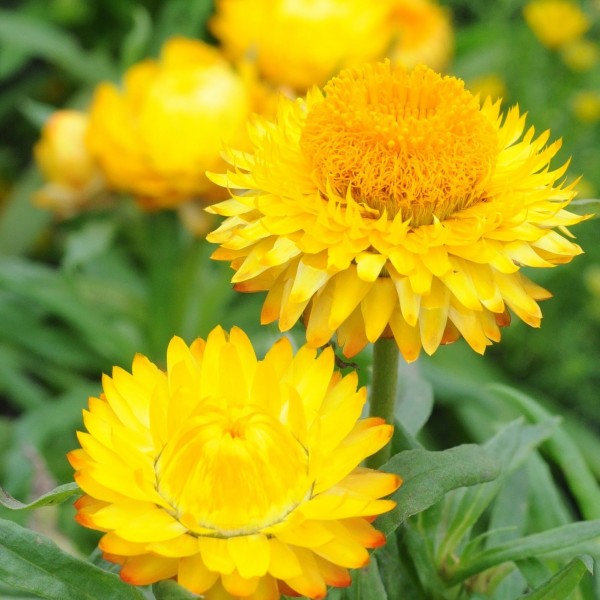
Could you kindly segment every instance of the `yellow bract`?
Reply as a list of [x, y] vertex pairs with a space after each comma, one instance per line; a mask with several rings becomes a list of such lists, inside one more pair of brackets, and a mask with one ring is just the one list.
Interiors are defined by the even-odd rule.
[[411, 73], [386, 63], [346, 71], [327, 85], [325, 96], [317, 90], [294, 102], [282, 99], [276, 124], [260, 118], [252, 126], [253, 153], [229, 150], [230, 173], [213, 176], [214, 181], [231, 190], [233, 197], [209, 209], [228, 218], [207, 239], [222, 246], [212, 256], [232, 263], [236, 288], [241, 291], [268, 291], [261, 317], [263, 323], [279, 321], [280, 330], [287, 330], [303, 317], [309, 345], [321, 346], [335, 334], [349, 357], [380, 337], [394, 337], [407, 361], [416, 359], [422, 347], [428, 354], [462, 336], [477, 353], [501, 337], [499, 327], [509, 323], [508, 308], [533, 327], [540, 324], [541, 312], [536, 301], [550, 296], [521, 273], [521, 266], [548, 267], [569, 261], [582, 250], [566, 238], [565, 227], [583, 219], [564, 210], [574, 195], [573, 188], [560, 182], [567, 166], [550, 170], [549, 163], [560, 147], [559, 141], [548, 145], [548, 131], [536, 138], [533, 129], [525, 130], [525, 120], [514, 107], [503, 119], [497, 103], [486, 102], [481, 106], [456, 78], [444, 78], [421, 66]]
[[580, 38], [590, 27], [589, 19], [582, 11], [579, 5], [569, 0], [532, 0], [522, 9], [525, 19], [532, 31], [543, 45], [552, 49], [561, 47]]
[[131, 193], [147, 208], [168, 208], [176, 206], [189, 199], [214, 195], [215, 189], [204, 174], [206, 170], [218, 168], [221, 163], [220, 154], [224, 141], [241, 143], [245, 135], [245, 122], [252, 108], [250, 89], [242, 77], [232, 69], [216, 49], [195, 40], [174, 37], [163, 46], [160, 61], [147, 60], [135, 65], [127, 72], [121, 89], [110, 83], [99, 84], [91, 108], [88, 143], [113, 188]]
[[88, 126], [88, 118], [85, 113], [74, 110], [60, 110], [52, 114], [42, 129], [41, 138], [34, 147], [35, 159], [47, 182], [34, 196], [34, 200], [41, 206], [53, 210], [61, 216], [70, 216], [93, 203], [103, 188], [103, 178], [85, 142], [85, 138]]
[[107, 559], [122, 565], [121, 577], [132, 584], [143, 585], [174, 577], [182, 586], [210, 600], [245, 598], [252, 600], [275, 600], [283, 593], [323, 599], [328, 586], [350, 585], [349, 569], [366, 565], [369, 549], [385, 543], [385, 537], [370, 524], [373, 516], [389, 511], [395, 502], [381, 499], [401, 485], [398, 476], [358, 467], [362, 460], [388, 443], [393, 429], [378, 418], [359, 420], [367, 391], [357, 388], [356, 373], [343, 377], [335, 371], [332, 349], [321, 352], [303, 346], [295, 355], [287, 338], [276, 343], [262, 360], [257, 359], [247, 335], [235, 327], [229, 335], [217, 327], [205, 340], [198, 339], [189, 347], [179, 338], [173, 338], [167, 352], [167, 369], [165, 373], [140, 354], [134, 360], [131, 374], [118, 368], [104, 378], [101, 398], [91, 398], [83, 419], [88, 433], [79, 433], [81, 448], [68, 454], [78, 483], [86, 495], [77, 502], [77, 520], [85, 526], [106, 532], [99, 544]]

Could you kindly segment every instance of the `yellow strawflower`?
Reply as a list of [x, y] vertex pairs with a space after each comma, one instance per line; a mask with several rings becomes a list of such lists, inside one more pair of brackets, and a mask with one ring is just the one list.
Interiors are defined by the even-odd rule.
[[582, 72], [590, 70], [596, 66], [600, 58], [600, 49], [597, 43], [590, 40], [582, 39], [576, 40], [561, 47], [560, 54], [563, 61], [571, 70], [578, 72]]
[[577, 4], [568, 0], [532, 0], [525, 5], [523, 12], [526, 21], [535, 35], [544, 46], [552, 49], [559, 48], [580, 38], [590, 27], [590, 21]]
[[494, 73], [489, 73], [474, 78], [469, 81], [469, 89], [471, 93], [479, 95], [481, 102], [485, 102], [488, 98], [493, 101], [502, 100], [506, 97], [507, 93], [506, 84], [502, 77]]
[[394, 31], [395, 40], [387, 54], [393, 62], [399, 62], [408, 67], [413, 67], [421, 63], [425, 64], [436, 70], [444, 70], [447, 66], [453, 53], [454, 39], [449, 12], [438, 4], [429, 0], [388, 0], [391, 4], [391, 21]]
[[387, 2], [374, 2], [370, 0], [217, 0], [215, 16], [211, 24], [212, 31], [221, 42], [226, 54], [235, 61], [245, 58], [254, 58], [263, 76], [273, 84], [287, 86], [302, 92], [314, 84], [322, 85], [342, 67], [358, 64], [382, 57], [390, 42], [391, 28], [389, 23]]
[[88, 126], [88, 117], [85, 113], [75, 110], [60, 110], [53, 113], [43, 127], [40, 139], [34, 147], [35, 159], [47, 182], [44, 186], [34, 194], [34, 201], [40, 206], [52, 210], [62, 217], [71, 216], [95, 203], [104, 189], [104, 180], [85, 142], [85, 138]]
[[552, 170], [549, 165], [561, 142], [548, 143], [548, 131], [536, 138], [516, 107], [502, 117], [498, 103], [480, 103], [457, 78], [443, 77], [422, 65], [411, 71], [385, 63], [345, 71], [328, 83], [324, 94], [317, 90], [294, 102], [282, 99], [276, 123], [257, 118], [251, 130], [254, 148], [252, 153], [228, 152], [233, 171], [212, 178], [232, 191], [232, 198], [208, 209], [227, 218], [207, 239], [221, 245], [212, 257], [232, 262], [234, 287], [242, 292], [268, 291], [261, 315], [262, 324], [277, 321], [284, 332], [303, 317], [310, 346], [325, 345], [335, 332], [346, 356], [353, 356], [369, 342], [393, 336], [406, 360], [415, 360], [422, 347], [428, 353], [462, 336], [477, 353], [501, 338], [499, 327], [509, 323], [509, 309], [531, 326], [538, 327], [542, 316], [537, 301], [550, 295], [523, 275], [520, 267], [548, 267], [569, 261], [582, 250], [565, 237], [565, 227], [583, 219], [564, 210], [575, 193], [560, 182], [567, 165]]
[[402, 482], [397, 476], [360, 467], [361, 461], [387, 444], [393, 428], [377, 418], [359, 419], [366, 395], [365, 388], [358, 389], [355, 372], [343, 377], [334, 368], [334, 354], [330, 348], [320, 353], [304, 346], [295, 355], [287, 338], [276, 343], [261, 361], [257, 359], [247, 335], [235, 327], [229, 335], [217, 327], [206, 340], [198, 339], [189, 347], [175, 336], [168, 347], [166, 373], [140, 354], [135, 357], [131, 374], [117, 367], [103, 379], [103, 395], [91, 399], [83, 419], [88, 433], [79, 433], [80, 448], [68, 454], [78, 483], [86, 495], [76, 502], [78, 521], [85, 526], [105, 532], [99, 544], [106, 559], [121, 564], [121, 578], [135, 585], [146, 585], [168, 577], [208, 600], [248, 599], [277, 600], [282, 593], [324, 599], [328, 586], [349, 586], [349, 569], [365, 566], [370, 558], [367, 549], [385, 544], [385, 537], [370, 524], [374, 517], [393, 508], [395, 502], [381, 498], [395, 491]]
[[101, 83], [96, 90], [91, 108], [88, 142], [112, 187], [133, 194], [143, 206], [150, 208], [172, 208], [191, 198], [213, 198], [217, 190], [205, 176], [205, 170], [218, 168], [221, 163], [220, 154], [224, 141], [240, 143], [245, 135], [245, 123], [251, 109], [251, 93], [246, 82], [225, 60], [216, 49], [196, 40], [175, 37], [165, 43], [159, 60], [147, 60], [137, 64], [126, 72], [122, 88], [109, 83]]

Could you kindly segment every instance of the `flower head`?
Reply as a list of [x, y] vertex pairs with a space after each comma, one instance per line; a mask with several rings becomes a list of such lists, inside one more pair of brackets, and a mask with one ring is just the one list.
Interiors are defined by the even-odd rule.
[[35, 202], [45, 208], [49, 208], [61, 216], [70, 216], [95, 202], [104, 186], [103, 178], [85, 142], [85, 138], [88, 126], [88, 117], [85, 113], [74, 110], [60, 110], [53, 113], [42, 129], [41, 137], [34, 148], [35, 159], [47, 182], [34, 196]]
[[380, 498], [393, 492], [401, 483], [397, 476], [359, 467], [362, 460], [384, 446], [391, 436], [391, 427], [378, 418], [359, 420], [366, 389], [356, 389], [357, 376], [353, 373], [345, 377], [334, 371], [334, 355], [330, 348], [318, 353], [305, 346], [294, 355], [290, 342], [284, 338], [274, 345], [263, 360], [258, 360], [246, 335], [235, 327], [229, 335], [217, 327], [205, 340], [198, 339], [189, 347], [179, 338], [173, 338], [167, 352], [167, 371], [163, 372], [141, 354], [135, 357], [131, 374], [117, 367], [103, 382], [104, 394], [91, 400], [83, 419], [88, 432], [78, 434], [82, 448], [68, 454], [78, 483], [86, 494], [77, 503], [77, 520], [85, 526], [106, 532], [99, 544], [107, 559], [122, 565], [121, 578], [140, 586], [173, 577], [183, 586], [209, 600], [239, 598], [278, 599], [280, 593], [324, 598], [327, 586], [349, 586], [348, 568], [364, 566], [368, 560], [367, 549], [382, 545], [386, 538], [370, 524], [374, 516], [392, 509], [394, 502]]
[[254, 57], [263, 76], [274, 84], [286, 86], [302, 91], [313, 85], [322, 85], [341, 67], [353, 65], [382, 57], [389, 42], [391, 33], [386, 2], [373, 2], [369, 0], [218, 0], [216, 4], [216, 14], [212, 22], [212, 30], [223, 45], [225, 53], [235, 61], [248, 56]]
[[395, 338], [406, 360], [415, 360], [422, 346], [429, 353], [461, 336], [479, 353], [500, 337], [499, 326], [509, 323], [508, 307], [529, 325], [540, 326], [541, 312], [536, 301], [549, 295], [520, 272], [521, 266], [547, 267], [566, 262], [582, 250], [555, 230], [582, 220], [564, 209], [575, 193], [559, 182], [567, 167], [550, 170], [549, 162], [559, 149], [559, 141], [547, 146], [548, 131], [536, 139], [515, 107], [503, 119], [497, 103], [479, 103], [456, 78], [443, 77], [422, 66], [410, 71], [385, 63], [342, 72], [325, 87], [325, 94], [313, 90], [304, 101], [282, 101], [276, 124], [258, 118], [252, 130], [254, 153], [229, 152], [234, 171], [212, 178], [232, 191], [233, 198], [209, 209], [228, 218], [207, 239], [222, 246], [212, 255], [217, 259], [231, 261], [236, 289], [243, 291], [268, 290], [261, 317], [263, 324], [278, 320], [280, 329], [287, 330], [303, 315], [308, 343], [316, 347], [327, 343], [335, 332], [348, 357], [382, 336]]
[[176, 37], [164, 44], [159, 61], [146, 60], [133, 66], [126, 74], [121, 89], [110, 83], [103, 83], [98, 86], [92, 103], [88, 142], [113, 188], [131, 193], [147, 208], [171, 208], [198, 196], [209, 197], [217, 192], [205, 175], [205, 170], [218, 168], [221, 163], [220, 154], [224, 141], [240, 143], [245, 134], [245, 123], [252, 107], [250, 90], [246, 82], [225, 60], [217, 50], [199, 41]]
[[561, 47], [577, 40], [589, 29], [590, 25], [589, 19], [582, 11], [579, 5], [569, 0], [531, 0], [523, 9], [525, 20], [535, 35], [544, 46], [553, 49]]
[[412, 67], [422, 63], [436, 70], [442, 70], [446, 68], [453, 52], [453, 32], [448, 11], [431, 0], [389, 0], [391, 4], [391, 22], [394, 32], [395, 40], [387, 54], [393, 62], [399, 62], [408, 67]]

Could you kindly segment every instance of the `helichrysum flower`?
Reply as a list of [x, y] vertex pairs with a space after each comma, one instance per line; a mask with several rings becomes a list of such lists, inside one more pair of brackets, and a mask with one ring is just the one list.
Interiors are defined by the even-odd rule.
[[38, 205], [52, 210], [62, 217], [68, 217], [94, 204], [98, 199], [104, 188], [104, 179], [85, 142], [85, 138], [88, 126], [88, 116], [83, 112], [75, 110], [60, 110], [53, 113], [43, 127], [40, 140], [36, 144], [34, 148], [35, 159], [47, 182], [44, 186], [35, 193], [34, 200]]
[[382, 57], [390, 41], [391, 28], [389, 23], [387, 2], [375, 2], [369, 0], [302, 0], [216, 0], [216, 14], [212, 22], [212, 30], [223, 46], [225, 53], [235, 61], [245, 57], [254, 58], [262, 75], [273, 84], [287, 86], [302, 92], [314, 84], [322, 85], [341, 68]]
[[408, 67], [412, 67], [422, 63], [436, 70], [441, 70], [445, 69], [452, 55], [454, 45], [453, 32], [448, 11], [431, 0], [388, 0], [391, 4], [391, 22], [393, 29], [394, 42], [386, 54], [394, 62], [399, 62]]
[[146, 60], [127, 70], [122, 88], [109, 83], [101, 83], [96, 90], [92, 104], [88, 141], [110, 184], [115, 189], [131, 193], [145, 206], [151, 208], [172, 208], [191, 198], [210, 197], [217, 191], [205, 176], [205, 170], [217, 168], [221, 164], [220, 154], [224, 142], [239, 141], [245, 136], [245, 124], [252, 106], [248, 84], [225, 60], [216, 49], [196, 40], [175, 37], [164, 44], [159, 61]]
[[318, 353], [305, 346], [294, 355], [290, 342], [284, 338], [274, 345], [262, 361], [257, 359], [247, 335], [235, 327], [229, 335], [217, 327], [205, 340], [198, 339], [189, 347], [179, 338], [173, 338], [167, 352], [167, 369], [165, 373], [143, 356], [135, 356], [131, 374], [117, 367], [104, 380], [101, 398], [91, 398], [83, 419], [88, 432], [78, 434], [81, 448], [68, 454], [78, 483], [86, 495], [77, 501], [77, 520], [84, 526], [106, 532], [99, 544], [106, 559], [121, 564], [121, 578], [139, 586], [169, 578], [209, 600], [239, 598], [263, 600], [279, 599], [280, 593], [323, 599], [327, 586], [345, 586], [350, 584], [348, 569], [364, 566], [369, 560], [368, 549], [382, 545], [386, 538], [370, 524], [374, 517], [391, 509], [395, 502], [381, 498], [395, 491], [401, 482], [398, 476], [359, 467], [362, 460], [386, 445], [393, 428], [377, 418], [359, 419], [365, 399], [365, 388], [358, 389], [355, 373], [343, 377], [334, 370], [334, 355], [330, 348]]
[[548, 267], [569, 261], [582, 250], [566, 238], [564, 227], [582, 220], [564, 209], [575, 193], [560, 182], [567, 165], [553, 170], [548, 165], [561, 143], [547, 145], [548, 131], [535, 138], [533, 129], [525, 130], [525, 118], [513, 107], [503, 119], [498, 103], [479, 103], [456, 78], [443, 77], [423, 66], [409, 71], [384, 63], [342, 72], [327, 84], [324, 94], [315, 89], [304, 100], [282, 101], [276, 123], [257, 118], [252, 130], [254, 152], [229, 151], [233, 171], [212, 178], [232, 190], [233, 198], [209, 209], [228, 218], [207, 239], [222, 246], [212, 255], [217, 259], [231, 261], [236, 289], [250, 292], [268, 290], [261, 317], [263, 324], [278, 320], [281, 331], [289, 329], [303, 316], [309, 345], [325, 345], [335, 332], [348, 357], [381, 337], [394, 337], [406, 360], [415, 360], [422, 346], [428, 354], [461, 336], [479, 353], [500, 337], [499, 326], [509, 323], [509, 308], [530, 326], [539, 326], [542, 314], [536, 301], [550, 296], [521, 273], [521, 266]]
[[578, 39], [590, 28], [589, 20], [578, 4], [569, 0], [531, 0], [523, 9], [525, 20], [535, 35], [544, 46], [553, 49], [561, 47]]

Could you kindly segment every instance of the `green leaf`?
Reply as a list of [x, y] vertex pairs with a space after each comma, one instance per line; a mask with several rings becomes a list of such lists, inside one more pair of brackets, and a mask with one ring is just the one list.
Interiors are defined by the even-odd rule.
[[416, 435], [426, 423], [432, 412], [434, 400], [433, 387], [422, 375], [417, 362], [409, 364], [404, 361], [399, 361], [398, 390], [395, 413], [396, 418], [411, 435]]
[[71, 498], [76, 495], [80, 495], [81, 491], [79, 487], [76, 483], [68, 483], [59, 486], [31, 502], [26, 504], [22, 503], [11, 496], [4, 490], [0, 486], [0, 505], [13, 510], [26, 510], [33, 509], [45, 506], [57, 505]]
[[530, 593], [523, 596], [523, 600], [564, 600], [576, 589], [586, 572], [593, 572], [593, 561], [588, 557], [580, 557], [574, 559], [551, 578], [535, 590]]
[[[543, 448], [547, 450], [563, 472], [568, 484], [576, 499], [584, 517], [588, 519], [600, 519], [600, 487], [585, 461], [575, 443], [562, 428], [558, 428], [556, 432], [544, 443]], [[550, 413], [528, 396], [509, 387], [497, 384], [493, 384], [488, 388], [501, 399], [515, 407], [531, 421], [536, 422], [542, 422], [552, 417]]]
[[463, 495], [454, 501], [455, 506], [447, 530], [439, 550], [439, 558], [443, 562], [454, 553], [458, 545], [475, 524], [496, 496], [505, 482], [507, 476], [514, 472], [523, 462], [532, 450], [551, 435], [558, 424], [557, 419], [550, 418], [544, 423], [533, 426], [524, 426], [522, 418], [507, 425], [483, 446], [489, 455], [494, 457], [501, 470], [500, 476], [491, 482], [462, 491], [457, 492], [456, 496]]
[[353, 584], [347, 591], [345, 595], [347, 600], [389, 600], [381, 578], [376, 558], [372, 556], [368, 566], [361, 569], [353, 573]]
[[24, 98], [19, 107], [20, 111], [31, 124], [36, 128], [41, 129], [50, 117], [56, 110], [53, 106], [28, 98]]
[[59, 66], [82, 81], [94, 84], [103, 79], [113, 79], [115, 75], [112, 67], [105, 56], [87, 54], [72, 36], [46, 23], [29, 17], [12, 10], [0, 10], [0, 42], [4, 45], [21, 49], [34, 56], [39, 56]]
[[199, 597], [198, 596], [189, 592], [172, 580], [164, 580], [152, 585], [152, 591], [156, 599], [157, 600], [193, 600]]
[[0, 581], [19, 590], [33, 594], [48, 600], [96, 600], [110, 598], [110, 600], [143, 600], [144, 596], [138, 589], [121, 581], [117, 575], [106, 572], [85, 561], [76, 558], [64, 552], [51, 540], [42, 535], [22, 527], [10, 521], [0, 520]]
[[130, 30], [123, 42], [121, 49], [121, 70], [125, 70], [135, 63], [143, 59], [148, 53], [148, 48], [152, 32], [152, 20], [147, 10], [142, 5], [134, 5], [132, 15], [132, 25]]
[[481, 552], [471, 560], [463, 560], [454, 568], [448, 568], [447, 584], [453, 585], [487, 569], [509, 561], [517, 561], [542, 555], [550, 555], [557, 557], [573, 556], [589, 550], [591, 546], [596, 545], [595, 553], [600, 555], [600, 520], [573, 523], [547, 531], [516, 539]]
[[63, 267], [67, 270], [75, 269], [102, 254], [108, 250], [115, 236], [117, 223], [113, 221], [91, 221], [73, 233], [67, 238], [63, 263]]
[[419, 449], [402, 452], [393, 457], [381, 467], [381, 471], [397, 473], [403, 480], [403, 484], [392, 498], [398, 504], [391, 512], [378, 518], [378, 527], [388, 535], [409, 517], [428, 508], [441, 499], [448, 491], [461, 487], [474, 485], [493, 480], [500, 474], [497, 464], [486, 452], [483, 447], [473, 444], [460, 446], [439, 452], [433, 452]]

